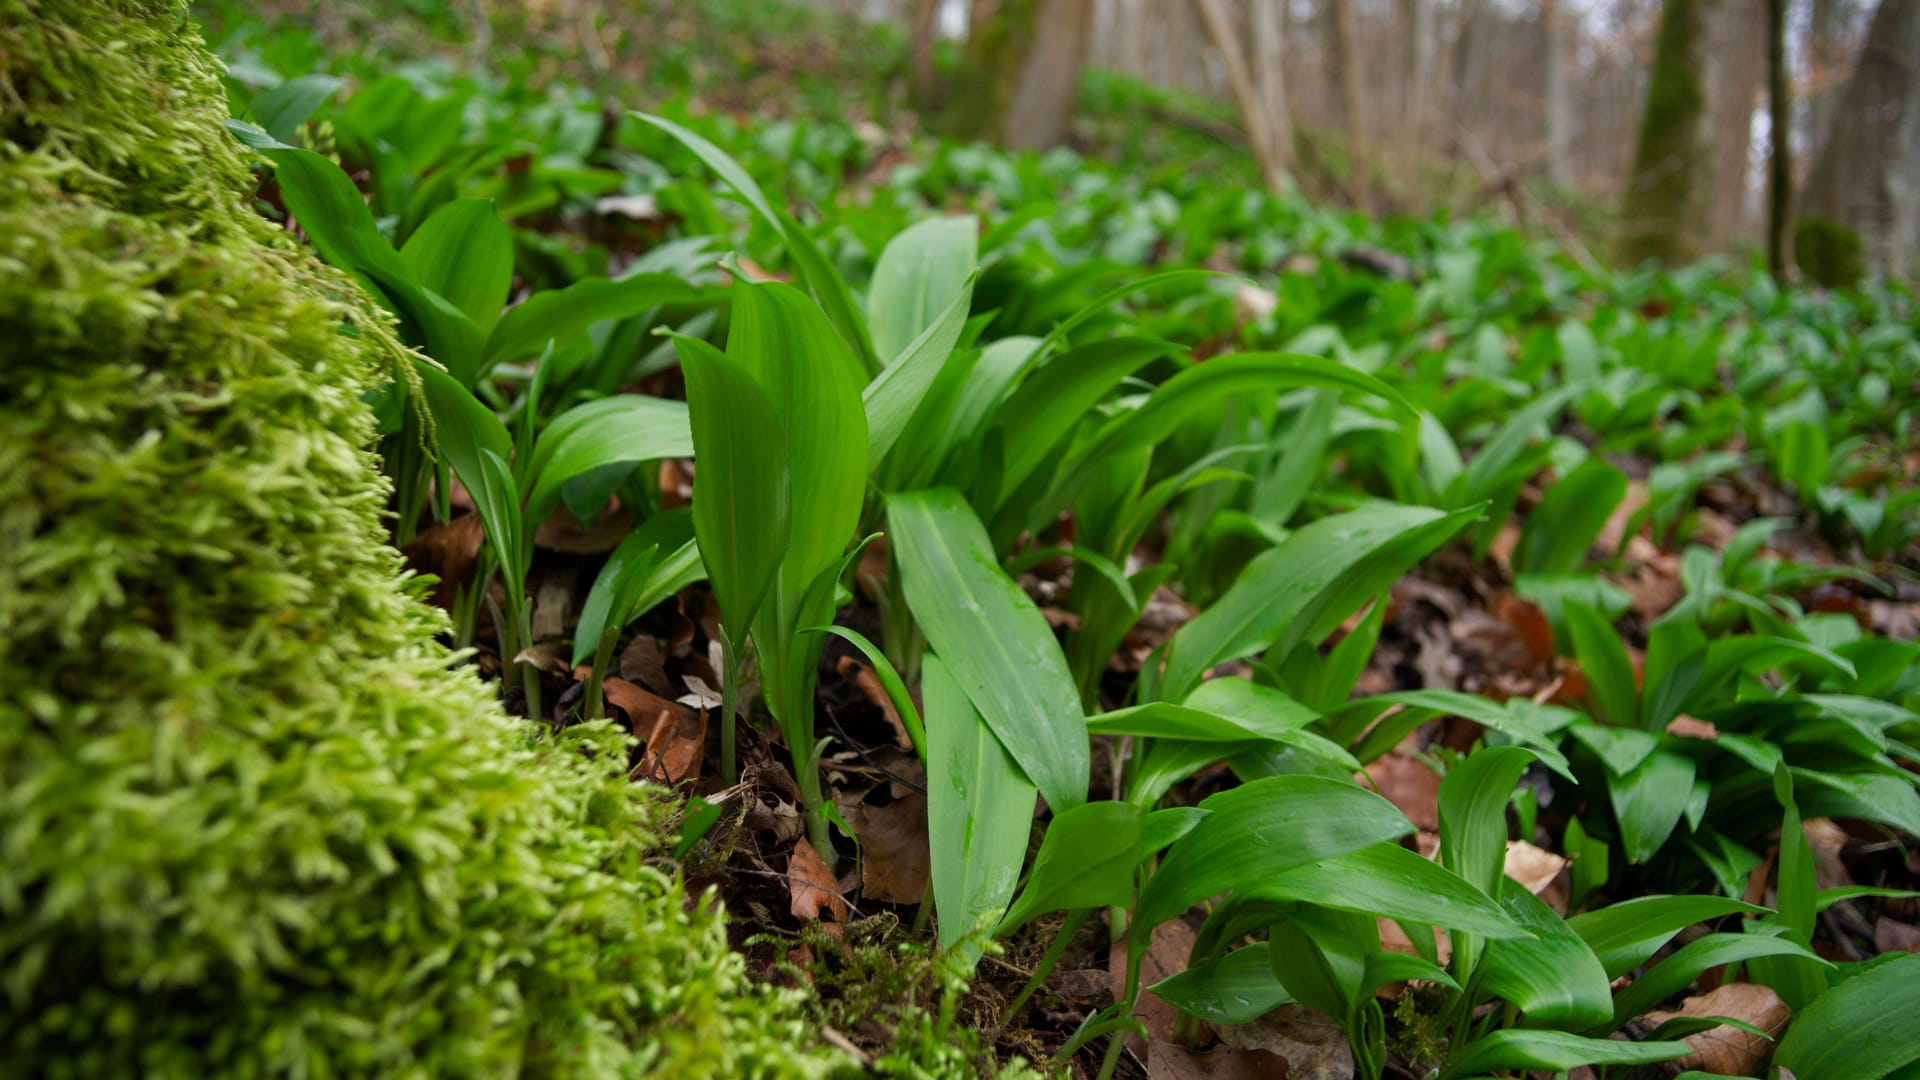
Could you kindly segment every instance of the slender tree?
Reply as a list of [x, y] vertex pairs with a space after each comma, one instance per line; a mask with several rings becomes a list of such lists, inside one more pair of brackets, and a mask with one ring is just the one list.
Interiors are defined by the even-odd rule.
[[1797, 263], [1816, 280], [1833, 285], [1847, 282], [1867, 272], [1890, 277], [1913, 277], [1920, 268], [1920, 109], [1920, 0], [1882, 0], [1868, 27], [1866, 38], [1824, 143], [1809, 174], [1794, 242]]
[[1343, 128], [1354, 158], [1365, 141], [1360, 114], [1360, 70], [1355, 54], [1356, 38], [1353, 7], [1350, 0], [1324, 0], [1323, 12], [1328, 70], [1328, 89], [1333, 115]]
[[1664, 0], [1646, 101], [1625, 197], [1620, 250], [1625, 261], [1657, 260], [1669, 264], [1685, 262], [1698, 252], [1698, 232], [1709, 193], [1712, 158], [1706, 136], [1707, 103], [1703, 83], [1708, 20], [1717, 0]]
[[1787, 70], [1787, 0], [1768, 0], [1768, 49], [1769, 157], [1767, 198], [1766, 246], [1769, 269], [1777, 280], [1784, 280], [1787, 266], [1787, 233], [1792, 191], [1792, 151], [1791, 146], [1792, 102]]
[[1563, 187], [1572, 182], [1570, 151], [1572, 111], [1566, 71], [1567, 52], [1564, 13], [1560, 0], [1541, 0], [1540, 19], [1544, 50], [1547, 158], [1549, 179]]
[[1014, 149], [1045, 149], [1065, 138], [1090, 37], [1093, 0], [973, 0], [968, 38], [948, 95], [933, 118], [933, 126], [954, 137], [986, 139]]
[[[1291, 184], [1292, 140], [1280, 62], [1284, 32], [1272, 0], [1254, 0], [1254, 59], [1251, 63], [1241, 49], [1232, 20], [1222, 0], [1193, 0], [1193, 7], [1221, 57], [1232, 92], [1239, 107], [1249, 143], [1267, 184], [1278, 191]], [[1255, 75], [1255, 64], [1262, 69]]]

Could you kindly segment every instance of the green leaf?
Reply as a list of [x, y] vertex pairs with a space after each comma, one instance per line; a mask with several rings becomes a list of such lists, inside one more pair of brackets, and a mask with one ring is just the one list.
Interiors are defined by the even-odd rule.
[[1200, 900], [1233, 889], [1257, 883], [1313, 861], [1350, 852], [1412, 832], [1412, 827], [1391, 803], [1352, 784], [1323, 778], [1293, 775], [1261, 779], [1211, 796], [1199, 805], [1210, 813], [1168, 851], [1140, 898], [1132, 933], [1139, 938]]
[[997, 928], [996, 936], [1006, 935], [1037, 916], [1053, 910], [1128, 906], [1133, 898], [1134, 878], [1143, 858], [1142, 811], [1130, 803], [1106, 801], [1081, 804], [1057, 815], [1049, 826], [1026, 885]]
[[940, 653], [988, 723], [1058, 814], [1085, 801], [1089, 780], [1089, 752], [1085, 718], [1076, 688], [1053, 632], [1035, 605], [997, 563], [984, 527], [956, 491], [942, 488], [889, 496], [887, 504], [890, 537], [908, 605], [934, 650]]
[[600, 321], [628, 317], [658, 305], [692, 299], [698, 294], [678, 278], [667, 274], [649, 273], [620, 279], [585, 278], [563, 289], [540, 291], [505, 313], [487, 337], [483, 357], [469, 382], [479, 379], [497, 365], [539, 355], [551, 341], [563, 343], [584, 334], [589, 326]]
[[454, 200], [441, 207], [411, 235], [399, 253], [425, 288], [433, 290], [470, 318], [482, 334], [491, 330], [500, 318], [511, 287], [514, 266], [513, 237], [490, 200], [471, 198]]
[[654, 514], [629, 534], [607, 559], [583, 603], [574, 639], [573, 663], [577, 665], [592, 657], [606, 629], [622, 627], [666, 596], [706, 576], [693, 535], [694, 527], [690, 507]]
[[1004, 566], [1008, 573], [1016, 575], [1028, 569], [1062, 557], [1078, 562], [1106, 580], [1124, 603], [1129, 612], [1137, 611], [1140, 605], [1130, 580], [1118, 565], [1091, 548], [1062, 546], [1037, 549], [1025, 552], [1007, 561]]
[[733, 648], [740, 648], [779, 568], [790, 537], [790, 495], [784, 422], [753, 375], [730, 357], [694, 338], [677, 340], [687, 391], [692, 441], [700, 466], [694, 479], [693, 517], [701, 555]]
[[[907, 352], [909, 345], [946, 316], [942, 314], [967, 292], [978, 261], [978, 219], [970, 215], [930, 218], [911, 225], [889, 240], [876, 263], [868, 292], [868, 319], [875, 349], [883, 362], [890, 366]], [[965, 306], [961, 304], [959, 322], [965, 322]]]
[[1695, 764], [1692, 758], [1668, 750], [1655, 750], [1624, 776], [1609, 778], [1608, 791], [1620, 830], [1623, 847], [1630, 863], [1645, 863], [1661, 848], [1686, 811], [1695, 776]]
[[1247, 1023], [1294, 999], [1274, 975], [1268, 942], [1253, 942], [1222, 957], [1198, 963], [1147, 988], [1155, 995], [1183, 1012], [1217, 1024]]
[[1564, 386], [1538, 398], [1515, 414], [1476, 452], [1466, 468], [1464, 497], [1473, 500], [1490, 498], [1505, 481], [1505, 474], [1519, 461], [1528, 444], [1580, 388], [1575, 386]]
[[322, 74], [310, 74], [287, 80], [257, 95], [249, 102], [248, 109], [253, 119], [276, 140], [284, 142], [294, 137], [300, 125], [306, 122], [318, 108], [329, 100], [345, 82], [339, 77]]
[[1608, 1030], [1615, 1029], [1688, 987], [1707, 970], [1726, 964], [1751, 961], [1771, 957], [1794, 957], [1821, 968], [1832, 966], [1804, 946], [1785, 937], [1760, 933], [1712, 933], [1692, 941], [1650, 968], [1615, 998]]
[[1569, 917], [1567, 922], [1599, 957], [1609, 979], [1616, 979], [1644, 963], [1682, 929], [1690, 925], [1735, 914], [1764, 914], [1768, 909], [1728, 898], [1705, 895], [1660, 895], [1633, 898]]
[[1586, 681], [1589, 701], [1597, 717], [1620, 727], [1636, 727], [1639, 720], [1638, 693], [1633, 668], [1622, 640], [1609, 621], [1590, 608], [1578, 603], [1568, 603], [1564, 609], [1575, 652]]
[[1247, 894], [1279, 901], [1301, 901], [1336, 909], [1448, 928], [1494, 938], [1518, 937], [1525, 934], [1497, 903], [1453, 873], [1395, 843], [1379, 843], [1342, 856], [1311, 862], [1247, 890]]
[[686, 403], [636, 394], [621, 394], [576, 406], [554, 419], [536, 440], [529, 469], [528, 520], [542, 521], [559, 502], [563, 485], [577, 477], [607, 466], [694, 456], [695, 446]]
[[1158, 853], [1190, 832], [1209, 813], [1197, 807], [1170, 807], [1145, 814], [1143, 820], [1143, 857]]
[[807, 232], [785, 214], [776, 210], [750, 175], [725, 152], [701, 136], [669, 120], [634, 111], [633, 116], [664, 131], [675, 138], [731, 186], [782, 238], [803, 283], [818, 301], [830, 324], [853, 350], [868, 373], [877, 373], [880, 365], [866, 325], [844, 279], [822, 253]]
[[1776, 1064], [1799, 1077], [1842, 1077], [1874, 1080], [1907, 1068], [1920, 1058], [1920, 955], [1909, 955], [1877, 966], [1834, 986], [1797, 1014], [1773, 1057]]
[[949, 306], [878, 375], [864, 388], [863, 399], [868, 425], [868, 471], [874, 471], [896, 443], [950, 359], [965, 324], [971, 300], [974, 279], [969, 277]]
[[1519, 778], [1536, 755], [1531, 749], [1510, 746], [1483, 748], [1470, 754], [1443, 777], [1438, 792], [1441, 862], [1485, 896], [1497, 895], [1504, 876], [1505, 855], [1508, 839], [1505, 808]]
[[1472, 1042], [1455, 1054], [1440, 1075], [1441, 1080], [1478, 1076], [1523, 1069], [1537, 1069], [1562, 1072], [1585, 1066], [1651, 1064], [1692, 1054], [1695, 1048], [1686, 1042], [1634, 1042], [1584, 1037], [1563, 1032], [1501, 1029]]
[[1613, 1013], [1609, 981], [1601, 962], [1584, 941], [1554, 911], [1519, 884], [1503, 878], [1500, 896], [1501, 905], [1530, 938], [1489, 941], [1480, 971], [1480, 989], [1514, 1005], [1523, 1012], [1527, 1026], [1575, 1027], [1602, 1023]]
[[1599, 457], [1589, 457], [1547, 489], [1539, 504], [1526, 516], [1513, 560], [1516, 571], [1528, 574], [1562, 574], [1574, 572], [1584, 563], [1588, 550], [1627, 491], [1628, 480], [1625, 474]]
[[1013, 896], [1032, 825], [1036, 789], [1020, 771], [938, 656], [929, 653], [922, 662], [922, 687], [928, 723], [928, 827], [931, 883], [938, 920], [938, 938], [942, 947], [960, 947], [972, 962], [978, 959], [981, 947], [967, 936], [989, 917], [997, 918]]
[[[1781, 937], [1805, 948], [1811, 948], [1818, 917], [1817, 877], [1811, 845], [1803, 829], [1801, 815], [1795, 797], [1793, 776], [1787, 764], [1777, 764], [1772, 779], [1775, 797], [1784, 809], [1776, 867], [1775, 888], [1777, 914], [1773, 922], [1782, 929]], [[1797, 1011], [1816, 999], [1828, 986], [1823, 968], [1798, 957], [1767, 958], [1750, 965], [1753, 977], [1771, 986], [1788, 1006]]]
[[1450, 974], [1436, 964], [1419, 957], [1400, 953], [1382, 951], [1369, 954], [1366, 959], [1365, 973], [1361, 983], [1361, 993], [1369, 993], [1388, 984], [1413, 980], [1424, 980], [1459, 991], [1460, 987]]
[[1442, 689], [1419, 689], [1378, 695], [1353, 702], [1340, 712], [1342, 729], [1347, 725], [1348, 714], [1360, 719], [1394, 705], [1407, 706], [1403, 712], [1374, 726], [1356, 749], [1355, 756], [1364, 762], [1376, 758], [1398, 744], [1410, 730], [1434, 715], [1460, 716], [1525, 743], [1542, 763], [1572, 781], [1570, 766], [1551, 738], [1507, 706], [1477, 695]]
[[1203, 674], [1217, 664], [1263, 650], [1287, 632], [1289, 625], [1312, 607], [1326, 589], [1373, 552], [1387, 550], [1403, 534], [1447, 518], [1439, 511], [1421, 507], [1387, 505], [1364, 508], [1318, 520], [1292, 533], [1286, 541], [1253, 560], [1217, 602], [1181, 627], [1169, 644], [1161, 697], [1179, 700], [1198, 685]]

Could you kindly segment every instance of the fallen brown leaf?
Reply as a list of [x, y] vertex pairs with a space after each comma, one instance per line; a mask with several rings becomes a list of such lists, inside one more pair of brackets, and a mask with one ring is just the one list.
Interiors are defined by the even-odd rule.
[[630, 510], [618, 507], [601, 514], [595, 522], [583, 524], [575, 520], [571, 513], [562, 507], [537, 526], [534, 543], [541, 548], [570, 554], [601, 554], [612, 551], [633, 530], [634, 516]]
[[1157, 1040], [1148, 1047], [1147, 1068], [1150, 1080], [1283, 1080], [1292, 1076], [1286, 1060], [1268, 1051], [1256, 1049], [1242, 1050], [1221, 1046], [1205, 1052], [1191, 1050], [1178, 1044]]
[[1567, 859], [1522, 840], [1510, 840], [1506, 847], [1504, 874], [1525, 887], [1533, 894], [1540, 895], [1567, 864]]
[[1710, 722], [1682, 714], [1674, 717], [1668, 724], [1666, 730], [1668, 734], [1681, 737], [1704, 739], [1717, 739], [1719, 733], [1716, 726]]
[[819, 919], [823, 910], [829, 913], [835, 921], [845, 923], [850, 909], [833, 874], [806, 838], [802, 837], [794, 843], [786, 871], [790, 894], [790, 911], [794, 917], [805, 920]]
[[886, 692], [872, 668], [850, 656], [843, 656], [836, 662], [836, 671], [844, 679], [853, 682], [870, 703], [879, 708], [894, 732], [896, 744], [903, 750], [912, 750], [911, 739], [892, 700]]
[[434, 587], [434, 602], [444, 608], [450, 608], [457, 590], [471, 578], [484, 537], [482, 525], [477, 514], [468, 513], [445, 523], [436, 524], [418, 533], [402, 550], [409, 568], [419, 573], [435, 575], [439, 580]]
[[603, 694], [607, 702], [618, 707], [628, 714], [634, 735], [643, 738], [649, 735], [658, 716], [663, 710], [671, 713], [678, 719], [689, 718], [695, 715], [694, 710], [680, 703], [656, 694], [622, 678], [610, 677], [603, 680]]
[[1437, 801], [1440, 778], [1432, 769], [1413, 757], [1396, 750], [1376, 759], [1365, 766], [1365, 775], [1383, 796], [1391, 802], [1417, 827], [1424, 830], [1438, 829]]
[[1286, 1071], [1281, 1074], [1289, 1080], [1350, 1080], [1355, 1074], [1355, 1064], [1347, 1038], [1338, 1023], [1324, 1013], [1297, 1004], [1287, 1004], [1248, 1024], [1225, 1026], [1219, 1030], [1222, 1043], [1238, 1050], [1263, 1050], [1286, 1061]]
[[1500, 613], [1502, 618], [1512, 626], [1525, 646], [1536, 668], [1546, 666], [1554, 657], [1554, 644], [1551, 626], [1544, 612], [1537, 604], [1520, 597], [1509, 595], [1502, 599]]
[[1875, 925], [1875, 947], [1878, 952], [1904, 951], [1911, 953], [1920, 953], [1920, 927], [1883, 917]]
[[[1728, 983], [1702, 995], [1686, 998], [1677, 1012], [1651, 1011], [1642, 1018], [1653, 1028], [1675, 1017], [1726, 1017], [1743, 1021], [1775, 1037], [1785, 1026], [1791, 1012], [1772, 989], [1749, 983]], [[1668, 1064], [1676, 1070], [1696, 1069], [1721, 1076], [1753, 1076], [1774, 1049], [1772, 1040], [1728, 1025], [1722, 1025], [1683, 1038], [1696, 1052]]]
[[850, 823], [860, 840], [860, 867], [862, 894], [865, 898], [913, 905], [923, 901], [930, 875], [926, 797], [910, 791], [905, 796], [881, 806], [862, 803], [855, 806]]
[[672, 686], [665, 668], [665, 659], [658, 640], [648, 633], [639, 633], [622, 651], [618, 659], [618, 675], [623, 679], [641, 684], [654, 693], [663, 695], [671, 692]]
[[698, 777], [703, 759], [707, 726], [706, 713], [683, 709], [678, 712], [661, 708], [648, 735], [641, 771], [646, 778], [665, 784], [675, 784]]
[[[1155, 928], [1150, 945], [1141, 961], [1140, 982], [1145, 987], [1185, 970], [1194, 941], [1193, 931], [1181, 919], [1174, 919]], [[1158, 1041], [1171, 1040], [1173, 1027], [1178, 1015], [1177, 1010], [1149, 991], [1142, 991], [1132, 1014], [1143, 1023], [1152, 1039]], [[1123, 941], [1114, 943], [1110, 951], [1108, 971], [1112, 996], [1117, 1000], [1124, 993], [1128, 945]], [[1127, 1040], [1137, 1055], [1145, 1056], [1146, 1048], [1136, 1034]]]

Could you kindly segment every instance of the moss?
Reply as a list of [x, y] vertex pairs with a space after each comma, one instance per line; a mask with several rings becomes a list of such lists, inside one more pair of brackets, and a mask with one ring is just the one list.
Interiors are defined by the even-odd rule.
[[375, 428], [361, 395], [397, 354], [390, 326], [364, 296], [248, 211], [249, 167], [225, 132], [216, 65], [173, 3], [0, 0], [0, 503], [0, 996], [0, 1056], [9, 1069], [40, 1076], [411, 1075], [816, 1075], [826, 1071], [792, 997], [753, 989], [709, 905], [689, 908], [674, 872], [653, 857], [664, 805], [624, 780], [627, 746], [606, 726], [549, 735], [510, 718], [436, 640], [445, 620], [416, 597], [380, 527], [388, 492], [368, 450]]
[[1629, 263], [1651, 260], [1678, 266], [1697, 255], [1694, 239], [1712, 188], [1712, 160], [1703, 131], [1707, 107], [1703, 84], [1708, 18], [1718, 0], [1667, 0], [1662, 4], [1660, 26], [1623, 214], [1622, 260]]
[[1808, 280], [1827, 288], [1845, 288], [1858, 284], [1867, 274], [1862, 240], [1855, 230], [1840, 222], [1825, 217], [1807, 217], [1796, 221], [1793, 247], [1795, 263]]

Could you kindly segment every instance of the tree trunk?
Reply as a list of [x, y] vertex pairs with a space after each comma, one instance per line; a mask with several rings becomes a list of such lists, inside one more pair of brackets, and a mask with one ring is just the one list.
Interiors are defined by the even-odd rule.
[[1844, 84], [1844, 73], [1839, 70], [1845, 61], [1847, 30], [1852, 4], [1847, 0], [1812, 0], [1808, 29], [1807, 52], [1808, 85], [1807, 94], [1807, 129], [1810, 148], [1824, 145]]
[[1748, 205], [1751, 135], [1755, 106], [1766, 75], [1766, 11], [1764, 5], [1753, 0], [1737, 0], [1722, 4], [1710, 14], [1706, 58], [1709, 131], [1714, 154], [1710, 175], [1702, 176], [1710, 191], [1712, 209], [1706, 243], [1712, 250], [1730, 250], [1748, 230]]
[[1625, 197], [1620, 248], [1623, 260], [1633, 263], [1651, 259], [1672, 265], [1690, 260], [1698, 251], [1700, 224], [1704, 219], [1713, 162], [1707, 139], [1707, 106], [1702, 75], [1708, 43], [1708, 20], [1717, 0], [1665, 0], [1642, 120]]
[[973, 0], [969, 36], [953, 86], [935, 126], [947, 135], [964, 139], [988, 139], [1014, 149], [1043, 149], [1059, 142], [1066, 133], [1088, 41], [1093, 0]]
[[1277, 60], [1283, 43], [1275, 5], [1257, 0], [1254, 12], [1255, 60], [1263, 65], [1257, 79], [1240, 47], [1229, 14], [1220, 0], [1193, 0], [1193, 7], [1220, 54], [1253, 151], [1267, 185], [1279, 191], [1290, 184], [1291, 127], [1286, 110], [1283, 85]]
[[1358, 64], [1354, 55], [1355, 37], [1353, 9], [1350, 0], [1324, 0], [1325, 39], [1327, 43], [1328, 89], [1332, 115], [1342, 127], [1347, 138], [1351, 156], [1356, 158], [1364, 140], [1359, 109], [1360, 88]]
[[937, 75], [935, 61], [936, 23], [941, 0], [913, 0], [909, 12], [909, 94], [911, 106], [924, 114], [937, 107]]
[[1541, 0], [1541, 25], [1544, 41], [1546, 132], [1548, 176], [1553, 183], [1565, 188], [1572, 183], [1570, 152], [1572, 113], [1566, 73], [1567, 44], [1561, 0]]
[[1777, 281], [1785, 281], [1787, 262], [1787, 231], [1792, 193], [1792, 151], [1791, 146], [1792, 104], [1787, 69], [1787, 0], [1768, 0], [1767, 42], [1768, 46], [1769, 158], [1766, 236], [1768, 267]]
[[1795, 237], [1796, 257], [1803, 270], [1822, 283], [1845, 283], [1864, 271], [1889, 277], [1913, 277], [1920, 268], [1915, 249], [1920, 245], [1920, 1], [1883, 0], [1874, 14], [1856, 64], [1808, 180]]
[[1093, 0], [1043, 0], [1034, 31], [1008, 110], [1000, 125], [1000, 143], [1011, 149], [1044, 150], [1062, 142], [1068, 131], [1090, 37]]

